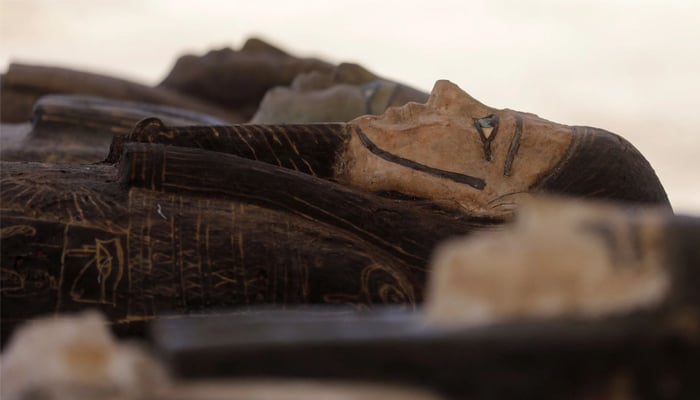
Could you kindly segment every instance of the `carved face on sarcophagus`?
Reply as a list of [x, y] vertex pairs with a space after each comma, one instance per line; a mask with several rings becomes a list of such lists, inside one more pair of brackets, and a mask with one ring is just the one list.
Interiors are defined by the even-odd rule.
[[412, 197], [427, 199], [475, 215], [503, 216], [512, 212], [522, 198], [541, 191], [590, 197], [600, 197], [644, 203], [668, 203], [665, 193], [653, 170], [642, 156], [627, 142], [616, 135], [594, 128], [566, 126], [543, 119], [533, 114], [504, 109], [498, 110], [482, 104], [448, 81], [438, 81], [427, 104], [409, 103], [402, 107], [391, 108], [379, 116], [366, 115], [350, 122], [352, 136], [338, 166], [338, 177], [341, 182], [366, 191], [398, 193]]

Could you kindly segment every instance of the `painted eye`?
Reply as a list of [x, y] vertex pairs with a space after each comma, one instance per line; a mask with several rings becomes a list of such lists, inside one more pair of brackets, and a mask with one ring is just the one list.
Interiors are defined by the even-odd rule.
[[489, 115], [489, 116], [482, 118], [476, 120], [477, 124], [482, 128], [494, 128], [496, 123], [496, 119], [495, 115]]
[[494, 138], [497, 130], [498, 118], [494, 115], [489, 115], [489, 116], [473, 120], [476, 128], [478, 132], [479, 137], [483, 145], [484, 156], [487, 161], [491, 161], [492, 157], [491, 150], [491, 142]]

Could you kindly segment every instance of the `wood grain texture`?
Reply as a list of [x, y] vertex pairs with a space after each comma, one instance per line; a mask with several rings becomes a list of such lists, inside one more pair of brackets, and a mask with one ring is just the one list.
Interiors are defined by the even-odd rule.
[[4, 339], [17, 323], [37, 315], [73, 311], [89, 307], [99, 308], [121, 330], [139, 333], [145, 320], [168, 315], [198, 314], [257, 304], [350, 304], [360, 308], [378, 304], [397, 303], [413, 305], [421, 301], [427, 262], [433, 246], [446, 237], [492, 228], [499, 221], [475, 218], [434, 207], [422, 207], [361, 192], [304, 173], [224, 153], [155, 144], [135, 143], [126, 145], [119, 165], [60, 165], [29, 163], [2, 163], [2, 249], [2, 322]]
[[213, 151], [230, 154], [270, 164], [319, 177], [329, 179], [334, 176], [335, 165], [349, 135], [345, 124], [268, 125], [243, 124], [226, 126], [218, 125], [173, 127], [165, 125], [162, 120], [155, 118], [148, 118], [139, 122], [128, 136], [116, 136], [106, 162], [117, 162], [123, 151], [124, 143], [155, 143]]

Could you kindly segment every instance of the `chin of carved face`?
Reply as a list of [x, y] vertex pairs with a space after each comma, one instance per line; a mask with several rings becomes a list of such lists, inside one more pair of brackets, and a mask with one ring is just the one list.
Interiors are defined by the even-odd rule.
[[[349, 122], [351, 137], [343, 158], [344, 164], [338, 167], [338, 179], [346, 184], [371, 192], [397, 192], [413, 197], [426, 198], [447, 206], [463, 209], [473, 214], [499, 216], [510, 214], [522, 198], [534, 191], [545, 191], [597, 197], [619, 197], [609, 190], [604, 173], [598, 173], [597, 181], [584, 186], [589, 193], [579, 193], [563, 184], [541, 184], [554, 175], [560, 176], [563, 169], [581, 177], [582, 182], [587, 181], [588, 167], [575, 160], [575, 151], [591, 151], [585, 146], [578, 146], [582, 138], [576, 138], [578, 129], [548, 121], [531, 114], [506, 109], [498, 110], [482, 104], [448, 81], [437, 81], [427, 104], [410, 103], [402, 107], [390, 108], [382, 115], [361, 117]], [[597, 129], [595, 134], [614, 137], [609, 156], [619, 158], [619, 153], [634, 148], [626, 142], [620, 145], [621, 138]], [[664, 196], [657, 196], [663, 203], [666, 194], [649, 166], [652, 175]], [[586, 131], [578, 136], [590, 136], [591, 132]]]

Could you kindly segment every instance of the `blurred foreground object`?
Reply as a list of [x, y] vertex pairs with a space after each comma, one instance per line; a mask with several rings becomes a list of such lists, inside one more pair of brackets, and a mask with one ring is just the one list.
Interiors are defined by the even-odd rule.
[[670, 295], [673, 271], [669, 254], [677, 244], [669, 242], [669, 229], [674, 230], [673, 221], [666, 210], [645, 209], [634, 212], [612, 204], [567, 200], [539, 199], [522, 207], [514, 224], [499, 232], [487, 232], [464, 239], [454, 239], [438, 247], [431, 263], [431, 273], [426, 295], [426, 311], [430, 319], [437, 323], [454, 324], [481, 324], [514, 319], [565, 316], [597, 317], [609, 314], [628, 312], [635, 309], [656, 307]]
[[639, 209], [632, 212], [613, 205], [546, 201], [524, 211], [515, 225], [498, 232], [484, 232], [444, 245], [434, 259], [426, 302], [420, 313], [389, 307], [376, 309], [371, 313], [331, 313], [332, 309], [268, 311], [245, 315], [161, 320], [154, 323], [153, 337], [159, 350], [178, 377], [231, 376], [262, 376], [347, 379], [402, 383], [418, 382], [451, 398], [481, 399], [534, 397], [542, 399], [695, 398], [700, 394], [700, 297], [697, 287], [700, 283], [700, 218], [674, 216], [666, 211]]
[[91, 312], [72, 317], [63, 317], [30, 321], [17, 331], [3, 353], [0, 369], [2, 398], [6, 400], [35, 399], [98, 399], [147, 398], [166, 383], [166, 374], [160, 366], [145, 350], [134, 343], [117, 343], [107, 328], [106, 321], [98, 313]]
[[429, 392], [409, 386], [393, 386], [377, 383], [266, 379], [228, 380], [172, 381], [158, 361], [141, 344], [117, 342], [106, 329], [106, 322], [99, 314], [90, 312], [68, 317], [32, 320], [18, 329], [3, 354], [0, 367], [1, 393], [3, 400], [90, 400], [94, 399], [133, 400], [254, 400], [258, 399], [301, 400], [311, 399], [366, 400], [404, 399], [435, 400], [440, 398]]

